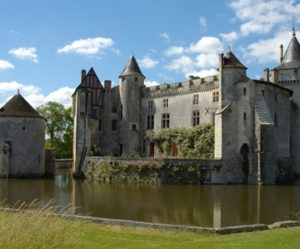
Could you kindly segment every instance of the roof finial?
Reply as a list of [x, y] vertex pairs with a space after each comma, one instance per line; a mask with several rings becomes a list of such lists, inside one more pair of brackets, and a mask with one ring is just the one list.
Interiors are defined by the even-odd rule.
[[232, 47], [228, 46], [228, 52], [231, 52], [231, 48]]
[[20, 94], [20, 90], [18, 88], [17, 90], [17, 94]]
[[294, 13], [292, 17], [292, 23], [293, 21], [292, 25], [292, 29], [293, 33], [292, 34], [294, 37], [296, 35], [295, 28], [295, 22]]

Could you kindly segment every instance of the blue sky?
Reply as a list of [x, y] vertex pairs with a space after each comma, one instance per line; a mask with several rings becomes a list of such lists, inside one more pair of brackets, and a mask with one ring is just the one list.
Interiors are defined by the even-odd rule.
[[186, 79], [190, 74], [204, 76], [217, 73], [217, 54], [226, 51], [228, 46], [248, 68], [248, 75], [252, 78], [261, 77], [264, 67], [273, 67], [279, 63], [279, 45], [283, 42], [285, 49], [290, 39], [293, 15], [296, 31], [300, 25], [300, 2], [291, 0], [232, 0], [226, 1], [218, 0], [210, 1], [188, 0], [143, 0], [110, 1], [94, 0], [87, 1], [69, 0], [26, 0], [22, 1], [12, 0], [0, 0], [1, 7], [0, 24], [1, 43], [0, 50], [0, 104], [2, 104], [19, 90], [33, 106], [38, 106], [50, 100], [57, 101], [67, 105], [71, 104], [70, 97], [75, 87], [80, 83], [80, 69], [93, 67], [102, 82], [107, 79], [112, 80], [114, 84], [118, 84], [118, 76], [127, 62], [130, 55], [134, 53], [146, 78], [146, 85], [152, 85], [165, 82], [170, 83]]

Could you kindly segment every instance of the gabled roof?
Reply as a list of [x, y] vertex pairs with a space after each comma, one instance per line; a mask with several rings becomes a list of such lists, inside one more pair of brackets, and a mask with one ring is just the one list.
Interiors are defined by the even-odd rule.
[[44, 119], [28, 102], [24, 99], [22, 95], [18, 93], [9, 100], [0, 110], [0, 117], [25, 117], [40, 118]]
[[300, 68], [300, 45], [295, 33], [294, 31], [293, 34], [293, 35], [287, 49], [283, 58], [282, 63], [280, 66], [276, 67], [276, 69], [289, 69]]
[[77, 88], [76, 91], [79, 88], [99, 88], [103, 89], [103, 87], [100, 81], [93, 68], [92, 66], [91, 68], [88, 72], [83, 78], [80, 84]]
[[119, 77], [120, 77], [128, 75], [133, 75], [137, 74], [142, 75], [145, 79], [145, 77], [142, 73], [134, 56], [132, 55], [129, 60], [127, 64], [123, 70]]
[[233, 52], [229, 50], [226, 55], [225, 57], [224, 55], [223, 62], [223, 67], [226, 68], [241, 68], [246, 69], [248, 68], [244, 66], [237, 58], [233, 53]]

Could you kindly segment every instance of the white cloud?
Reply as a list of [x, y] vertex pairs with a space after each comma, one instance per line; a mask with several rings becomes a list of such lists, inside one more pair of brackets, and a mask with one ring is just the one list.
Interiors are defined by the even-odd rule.
[[139, 65], [143, 68], [152, 68], [156, 66], [159, 62], [158, 61], [151, 58], [147, 55], [142, 58], [144, 59], [139, 60]]
[[182, 73], [186, 73], [193, 70], [194, 68], [194, 63], [192, 59], [188, 56], [185, 55], [173, 60], [170, 64], [166, 66], [166, 68], [172, 71], [180, 72]]
[[198, 67], [203, 68], [210, 68], [215, 67], [215, 69], [218, 65], [218, 56], [215, 52], [214, 54], [199, 54], [196, 58], [196, 63]]
[[166, 32], [164, 32], [159, 35], [166, 40], [168, 43], [170, 40], [170, 34]]
[[223, 46], [219, 38], [215, 37], [203, 37], [195, 43], [192, 43], [189, 48], [190, 53], [191, 52], [200, 53], [217, 53], [223, 51]]
[[15, 68], [14, 67], [14, 65], [9, 62], [5, 60], [0, 60], [0, 71], [11, 69]]
[[199, 19], [199, 21], [201, 29], [205, 30], [207, 27], [207, 23], [205, 17], [201, 16]]
[[238, 39], [239, 38], [237, 32], [233, 31], [232, 32], [226, 33], [220, 33], [220, 35], [225, 42], [232, 42]]
[[218, 73], [216, 69], [202, 69], [204, 70], [195, 71], [191, 71], [186, 73], [185, 75], [187, 78], [191, 75], [196, 76], [203, 78], [209, 76], [216, 75]]
[[160, 84], [156, 81], [147, 81], [146, 79], [145, 84], [148, 88], [149, 87], [158, 85]]
[[164, 54], [167, 56], [177, 55], [181, 55], [184, 51], [184, 47], [178, 46], [174, 46], [170, 47], [166, 50]]
[[10, 49], [8, 53], [19, 59], [24, 60], [30, 60], [36, 63], [38, 63], [38, 57], [36, 48], [32, 47], [20, 47], [18, 48]]
[[101, 54], [101, 51], [102, 53], [104, 49], [111, 47], [114, 43], [112, 39], [111, 38], [97, 37], [96, 38], [92, 38], [82, 39], [76, 40], [69, 44], [57, 50], [58, 53], [71, 53], [89, 56], [95, 56]]
[[250, 45], [243, 49], [243, 56], [247, 59], [251, 61], [257, 61], [261, 63], [272, 62], [277, 62], [279, 63], [280, 56], [280, 52], [279, 48], [280, 44], [284, 44], [284, 50], [286, 49], [289, 42], [291, 38], [291, 34], [287, 31], [283, 31], [278, 33], [272, 38], [263, 40], [263, 39], [260, 40], [256, 42], [250, 44]]
[[229, 5], [235, 12], [237, 19], [241, 21], [240, 30], [242, 35], [246, 36], [252, 33], [265, 34], [270, 32], [275, 26], [290, 25], [291, 23], [291, 19], [293, 15], [296, 17], [296, 22], [300, 22], [300, 18], [298, 14], [300, 11], [300, 4], [296, 4], [294, 0], [232, 0]]
[[37, 107], [42, 105], [49, 101], [54, 101], [62, 104], [66, 107], [71, 106], [71, 96], [75, 89], [67, 87], [62, 87], [46, 95], [42, 93], [40, 88], [33, 85], [28, 85], [20, 83], [15, 81], [9, 82], [0, 82], [0, 96], [1, 106], [3, 106], [12, 96], [16, 94], [18, 90], [24, 97], [33, 107]]

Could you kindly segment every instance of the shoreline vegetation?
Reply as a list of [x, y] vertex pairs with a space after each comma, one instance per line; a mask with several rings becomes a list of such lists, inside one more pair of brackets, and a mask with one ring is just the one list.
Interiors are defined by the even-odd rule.
[[[91, 222], [66, 219], [54, 214], [54, 208], [43, 208], [33, 211], [15, 211], [18, 209], [8, 209], [2, 208], [0, 211], [0, 248], [96, 248], [128, 248], [132, 249], [136, 248], [140, 249], [149, 248], [208, 248], [206, 249], [215, 248], [229, 249], [246, 248], [270, 248], [274, 249], [293, 248], [299, 248], [300, 240], [300, 227], [281, 228], [262, 231], [256, 231], [249, 233], [243, 233], [223, 235], [207, 233], [196, 233], [184, 231], [177, 231], [161, 229], [145, 228], [133, 228], [100, 224], [96, 224]], [[62, 210], [60, 214], [65, 213]]]

